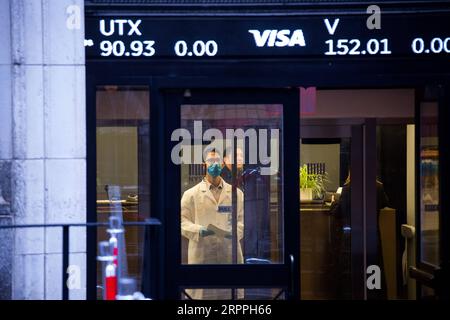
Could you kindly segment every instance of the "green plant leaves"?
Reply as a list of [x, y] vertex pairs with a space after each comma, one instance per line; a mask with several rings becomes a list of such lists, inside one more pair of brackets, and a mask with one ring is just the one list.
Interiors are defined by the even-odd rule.
[[313, 196], [316, 198], [322, 198], [323, 193], [327, 191], [325, 187], [327, 182], [328, 182], [327, 173], [323, 174], [314, 174], [308, 173], [307, 165], [305, 164], [299, 168], [300, 188], [311, 188], [313, 191]]

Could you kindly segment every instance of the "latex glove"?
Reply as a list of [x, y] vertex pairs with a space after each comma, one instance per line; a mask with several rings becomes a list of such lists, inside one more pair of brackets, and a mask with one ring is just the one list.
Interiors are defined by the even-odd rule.
[[201, 238], [202, 237], [206, 237], [212, 235], [216, 234], [215, 233], [215, 232], [204, 227], [202, 227], [199, 232]]
[[232, 235], [230, 231], [227, 231], [216, 226], [212, 224], [209, 224], [206, 229], [209, 231], [212, 231], [218, 238], [222, 238], [231, 239], [232, 237]]

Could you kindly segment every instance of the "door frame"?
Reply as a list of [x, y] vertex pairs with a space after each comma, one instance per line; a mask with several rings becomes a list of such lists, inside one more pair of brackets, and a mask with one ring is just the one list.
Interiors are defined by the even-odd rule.
[[[299, 94], [297, 89], [280, 89], [242, 88], [232, 89], [228, 88], [198, 89], [191, 87], [192, 96], [187, 102], [183, 95], [184, 89], [164, 90], [164, 121], [166, 125], [164, 153], [166, 157], [165, 162], [165, 170], [160, 172], [164, 175], [158, 179], [164, 186], [166, 207], [165, 211], [170, 222], [165, 225], [166, 235], [166, 248], [170, 248], [170, 253], [166, 255], [166, 290], [165, 297], [171, 299], [179, 298], [180, 287], [190, 287], [235, 288], [256, 287], [279, 288], [287, 289], [287, 298], [299, 298], [299, 273], [294, 271], [299, 269], [299, 211], [298, 174], [293, 175], [290, 179], [283, 178], [283, 203], [284, 243], [284, 263], [269, 265], [186, 265], [181, 263], [181, 239], [180, 208], [179, 199], [181, 199], [180, 180], [180, 166], [173, 164], [168, 157], [171, 153], [171, 149], [176, 143], [170, 141], [169, 137], [174, 130], [180, 127], [180, 107], [183, 103], [196, 104], [283, 104], [283, 117], [282, 138], [280, 154], [282, 163], [283, 172], [297, 172], [296, 166], [298, 162], [286, 161], [284, 147], [289, 145], [290, 160], [299, 158], [299, 103]], [[292, 255], [293, 261], [289, 260]]]
[[[422, 287], [429, 287], [435, 291], [435, 296], [440, 299], [450, 299], [450, 288], [444, 284], [450, 283], [450, 219], [448, 215], [443, 213], [450, 211], [450, 204], [449, 197], [445, 195], [445, 191], [450, 189], [450, 172], [448, 165], [450, 162], [450, 154], [449, 150], [450, 140], [448, 136], [447, 122], [450, 117], [450, 84], [441, 84], [439, 85], [429, 85], [436, 90], [436, 99], [428, 100], [425, 96], [425, 91], [428, 86], [424, 86], [416, 90], [416, 100], [415, 121], [416, 127], [415, 134], [416, 152], [415, 156], [416, 162], [416, 182], [415, 225], [416, 230], [415, 235], [416, 266], [410, 268], [410, 274], [416, 281], [416, 296], [418, 299], [422, 298]], [[439, 265], [434, 265], [423, 261], [421, 253], [421, 180], [420, 169], [421, 159], [420, 155], [421, 137], [421, 102], [436, 101], [438, 105], [438, 119], [437, 123], [438, 127], [439, 165], [439, 234]]]
[[[364, 238], [366, 237], [364, 212], [365, 208], [364, 197], [364, 189], [367, 183], [365, 179], [366, 165], [364, 162], [366, 148], [364, 148], [364, 141], [366, 129], [366, 124], [372, 120], [361, 118], [345, 119], [340, 119], [338, 123], [331, 122], [326, 120], [318, 120], [304, 119], [300, 118], [302, 128], [301, 133], [301, 138], [315, 139], [332, 138], [350, 138], [350, 163], [352, 173], [351, 204], [351, 283], [352, 299], [356, 299], [360, 300], [365, 299], [367, 295], [366, 288], [366, 261], [365, 256], [367, 252]], [[374, 158], [368, 158], [369, 162], [375, 163]], [[368, 130], [375, 130], [373, 126]], [[373, 236], [370, 236], [372, 242]], [[300, 153], [302, 152], [300, 146]], [[301, 269], [299, 271], [301, 275]]]

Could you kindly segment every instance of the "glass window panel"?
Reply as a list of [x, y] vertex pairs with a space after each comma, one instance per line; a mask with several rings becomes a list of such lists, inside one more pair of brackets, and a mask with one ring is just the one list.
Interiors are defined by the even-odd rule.
[[[300, 207], [301, 245], [300, 249], [301, 295], [301, 299], [347, 299], [352, 297], [351, 278], [351, 225], [350, 180], [350, 138], [302, 138], [300, 146]], [[326, 135], [327, 128], [323, 127], [322, 134]], [[304, 132], [309, 130], [303, 127]]]
[[[283, 245], [282, 178], [282, 105], [181, 105], [181, 133], [185, 135], [180, 141], [184, 144], [177, 154], [182, 155], [181, 174], [181, 221], [182, 243], [182, 262], [186, 264], [231, 264], [236, 263], [259, 264], [282, 263], [284, 258]], [[214, 135], [214, 146], [209, 145], [211, 138], [207, 135]], [[236, 166], [233, 155], [236, 150]], [[232, 145], [236, 135], [236, 146]], [[213, 149], [217, 152], [203, 152]], [[233, 167], [235, 167], [235, 174], [233, 179]]]
[[[408, 207], [407, 197], [411, 198], [410, 203], [414, 202], [416, 192], [408, 193], [407, 183], [414, 179], [414, 163], [407, 160], [414, 158], [414, 137], [410, 135], [414, 125], [409, 129], [407, 124], [382, 124], [377, 126], [377, 175], [376, 184], [377, 222], [376, 263], [379, 267], [381, 272], [380, 283], [381, 289], [372, 292], [377, 294], [376, 298], [392, 300], [406, 298], [406, 294], [398, 290], [398, 280], [405, 276], [398, 271], [398, 265], [402, 259], [403, 249], [404, 244], [401, 233], [401, 225], [407, 221]], [[409, 212], [410, 219], [414, 217], [415, 212]]]
[[[107, 222], [109, 217], [113, 215], [119, 216], [126, 222], [142, 221], [150, 216], [150, 153], [149, 130], [149, 117], [150, 111], [148, 87], [132, 86], [97, 86], [96, 101], [96, 121], [97, 193], [97, 222]], [[118, 236], [119, 243], [123, 243], [120, 250], [126, 258], [121, 261], [121, 274], [136, 278], [138, 286], [140, 288], [142, 270], [144, 230], [138, 227], [127, 227], [124, 234]], [[108, 240], [109, 236], [105, 228], [98, 228], [97, 237], [98, 241]], [[99, 263], [98, 274], [98, 282], [101, 283], [101, 271]]]
[[420, 131], [420, 217], [421, 225], [420, 244], [421, 260], [434, 265], [439, 265], [439, 162], [438, 119], [438, 102], [427, 102], [421, 104]]
[[[301, 129], [300, 164], [305, 166], [305, 174], [314, 174], [323, 167], [329, 181], [324, 200], [308, 190], [300, 190], [300, 230], [301, 298], [306, 299], [363, 299], [365, 289], [369, 298], [399, 298], [402, 291], [406, 292], [400, 282], [402, 275], [398, 266], [402, 259], [402, 252], [400, 239], [400, 225], [405, 222], [414, 226], [414, 207], [407, 212], [411, 213], [406, 221], [407, 204], [414, 203], [415, 190], [406, 188], [406, 182], [414, 179], [414, 164], [408, 163], [409, 173], [407, 181], [406, 141], [410, 142], [410, 136], [406, 137], [406, 123], [413, 123], [414, 115], [415, 90], [407, 88], [403, 89], [365, 89], [333, 90], [311, 88], [300, 88], [301, 118]], [[365, 137], [358, 134], [359, 128], [372, 135], [372, 128], [362, 127], [366, 118], [376, 118], [378, 126], [377, 155], [378, 154], [376, 191], [375, 195], [367, 194], [363, 187], [366, 182], [363, 171], [367, 168], [368, 159], [352, 165], [354, 171], [350, 171], [350, 159], [356, 160], [373, 146], [354, 143]], [[381, 271], [381, 291], [367, 291], [362, 280], [365, 275], [363, 256], [370, 257], [371, 263], [379, 265]], [[373, 241], [375, 228], [363, 224], [364, 201], [376, 195], [376, 203], [379, 220], [370, 222], [378, 222], [376, 233], [376, 246], [372, 241], [364, 243], [364, 234]], [[408, 160], [414, 152], [414, 137], [408, 145]], [[338, 147], [331, 141], [335, 138], [339, 138]], [[333, 204], [328, 207], [330, 197], [334, 199]], [[350, 150], [351, 143], [355, 148]], [[333, 173], [336, 169], [340, 174]], [[336, 187], [341, 187], [338, 193]]]

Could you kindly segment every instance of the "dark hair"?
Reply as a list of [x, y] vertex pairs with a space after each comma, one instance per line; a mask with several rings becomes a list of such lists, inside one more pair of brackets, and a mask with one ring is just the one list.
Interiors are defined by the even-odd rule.
[[214, 153], [218, 154], [222, 159], [221, 153], [214, 147], [208, 146], [208, 147], [204, 149], [203, 154], [204, 159], [206, 159], [206, 155], [209, 153]]
[[[223, 156], [224, 158], [228, 156], [228, 155], [232, 155], [233, 153], [234, 146], [230, 146], [228, 147], [224, 150]], [[236, 146], [236, 150], [241, 149], [242, 152], [242, 148], [240, 146]]]

